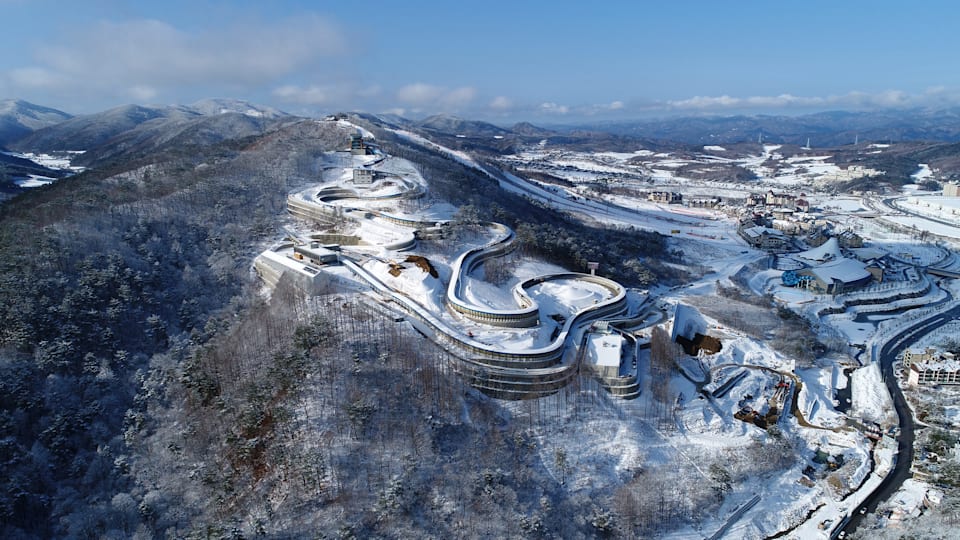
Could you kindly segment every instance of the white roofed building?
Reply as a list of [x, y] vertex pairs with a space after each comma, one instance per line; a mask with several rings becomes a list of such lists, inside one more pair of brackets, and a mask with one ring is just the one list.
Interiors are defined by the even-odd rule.
[[803, 252], [792, 255], [792, 258], [797, 259], [806, 264], [813, 264], [842, 259], [842, 255], [839, 244], [836, 238], [830, 238], [817, 247]]
[[913, 363], [908, 370], [907, 379], [909, 384], [915, 385], [940, 384], [960, 384], [960, 361], [943, 361], [923, 363]]
[[960, 384], [960, 363], [952, 353], [929, 347], [922, 350], [908, 349], [904, 351], [902, 358], [903, 367], [908, 383], [915, 386], [920, 385], [947, 384]]
[[603, 333], [596, 332], [590, 334], [587, 341], [587, 365], [597, 376], [607, 378], [614, 378], [619, 376], [622, 345], [622, 337], [615, 332]]
[[754, 226], [743, 228], [739, 230], [741, 236], [753, 247], [775, 251], [781, 250], [786, 246], [787, 240], [785, 236], [781, 231], [761, 226]]
[[809, 276], [814, 279], [800, 281], [806, 288], [821, 293], [836, 295], [848, 290], [865, 286], [873, 280], [874, 275], [867, 269], [865, 264], [854, 259], [842, 258], [816, 266], [797, 271], [798, 276]]

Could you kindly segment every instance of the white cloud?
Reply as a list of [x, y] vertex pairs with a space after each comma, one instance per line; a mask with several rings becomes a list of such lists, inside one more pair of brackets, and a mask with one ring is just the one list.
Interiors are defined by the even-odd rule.
[[66, 79], [58, 73], [42, 67], [25, 67], [11, 70], [6, 78], [7, 78], [12, 85], [29, 89], [34, 88], [44, 88], [63, 84]]
[[683, 100], [673, 101], [668, 101], [667, 104], [672, 107], [682, 109], [697, 109], [720, 108], [736, 106], [741, 100], [726, 95], [718, 97], [697, 96]]
[[317, 15], [303, 15], [275, 22], [252, 25], [237, 25], [193, 32], [184, 31], [162, 21], [143, 19], [115, 22], [107, 21], [81, 28], [65, 35], [48, 37], [48, 43], [34, 51], [34, 64], [9, 71], [4, 78], [13, 89], [34, 89], [72, 97], [79, 95], [132, 96], [138, 99], [149, 99], [162, 93], [212, 87], [243, 90], [272, 84], [295, 72], [316, 67], [325, 58], [346, 54], [346, 39], [332, 23]]
[[513, 101], [505, 96], [497, 96], [490, 102], [489, 107], [494, 110], [503, 111], [511, 109], [513, 106]]
[[328, 83], [312, 84], [303, 86], [292, 84], [278, 86], [271, 91], [272, 96], [282, 102], [301, 105], [355, 108], [380, 96], [382, 91], [378, 85], [366, 86], [360, 86], [352, 82], [339, 82], [337, 83]]
[[878, 105], [885, 107], [898, 107], [907, 105], [911, 98], [905, 92], [894, 90], [889, 90], [876, 95], [873, 101]]
[[572, 109], [574, 114], [581, 114], [587, 116], [603, 115], [612, 112], [625, 110], [625, 102], [617, 100], [609, 103], [599, 104], [580, 107]]
[[128, 89], [131, 97], [136, 101], [143, 102], [151, 100], [155, 98], [157, 94], [156, 89], [146, 85], [136, 85]]
[[413, 105], [426, 105], [437, 101], [445, 90], [441, 87], [424, 83], [414, 83], [401, 87], [397, 92], [397, 100], [401, 102]]
[[419, 82], [400, 87], [396, 93], [396, 98], [400, 103], [414, 107], [415, 111], [427, 110], [433, 112], [457, 110], [471, 103], [476, 95], [476, 90], [472, 87], [460, 87], [451, 89], [441, 86]]
[[275, 97], [285, 102], [307, 105], [320, 105], [329, 103], [331, 100], [330, 89], [315, 85], [306, 87], [302, 87], [295, 85], [285, 85], [276, 88], [271, 92]]
[[559, 105], [553, 102], [544, 102], [539, 107], [540, 111], [545, 113], [565, 115], [569, 112], [569, 107], [564, 105]]
[[452, 90], [443, 95], [441, 99], [442, 103], [450, 107], [458, 108], [466, 105], [473, 101], [477, 91], [471, 87], [460, 87]]

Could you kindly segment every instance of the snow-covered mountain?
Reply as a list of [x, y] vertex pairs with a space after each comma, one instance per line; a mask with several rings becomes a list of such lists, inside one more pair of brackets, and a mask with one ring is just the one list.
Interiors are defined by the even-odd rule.
[[71, 115], [59, 110], [34, 104], [21, 100], [0, 100], [0, 147], [9, 142], [24, 137], [33, 131], [59, 123], [69, 119]]
[[11, 148], [20, 151], [45, 152], [67, 150], [92, 150], [134, 130], [144, 129], [154, 133], [161, 125], [180, 126], [191, 121], [203, 121], [241, 115], [246, 118], [261, 121], [272, 120], [290, 115], [269, 107], [255, 105], [245, 101], [226, 99], [208, 99], [189, 105], [125, 105], [97, 113], [73, 117], [57, 124], [38, 130], [10, 143]]
[[471, 120], [467, 120], [451, 115], [440, 114], [426, 118], [418, 123], [420, 128], [450, 134], [454, 134], [468, 136], [502, 136], [509, 134], [509, 130], [500, 127], [486, 122]]
[[252, 117], [265, 118], [276, 118], [290, 116], [284, 112], [271, 107], [254, 104], [243, 100], [218, 98], [212, 98], [195, 102], [187, 107], [200, 114], [205, 115], [211, 115], [231, 113], [237, 113]]

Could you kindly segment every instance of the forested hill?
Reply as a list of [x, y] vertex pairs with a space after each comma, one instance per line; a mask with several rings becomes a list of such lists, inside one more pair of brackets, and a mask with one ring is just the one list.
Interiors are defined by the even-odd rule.
[[0, 537], [94, 537], [108, 530], [115, 511], [110, 498], [131, 488], [124, 464], [130, 452], [122, 438], [137, 410], [135, 397], [154, 354], [191, 348], [215, 335], [218, 312], [237, 313], [253, 299], [249, 266], [258, 244], [277, 237], [279, 220], [285, 215], [285, 193], [315, 179], [315, 158], [322, 152], [345, 146], [348, 129], [305, 121], [266, 134], [208, 145], [180, 146], [150, 156], [135, 153], [114, 157], [109, 168], [89, 171], [7, 201], [0, 213], [0, 458]]
[[[468, 526], [477, 534], [504, 536], [522, 525], [531, 531], [546, 530], [544, 522], [562, 522], [574, 536], [591, 534], [589, 493], [570, 500], [528, 449], [533, 443], [520, 425], [502, 426], [496, 403], [480, 398], [447, 369], [451, 359], [415, 333], [386, 325], [392, 321], [334, 296], [307, 304], [282, 285], [266, 302], [250, 269], [253, 256], [283, 233], [286, 194], [317, 181], [320, 155], [347, 146], [352, 129], [346, 123], [270, 119], [224, 136], [195, 130], [155, 133], [97, 159], [90, 170], [4, 202], [0, 224], [0, 538], [238, 537], [259, 532], [275, 537], [302, 537], [323, 529], [369, 537], [399, 530], [449, 537]], [[588, 260], [602, 260], [630, 285], [656, 280], [665, 245], [657, 234], [596, 228], [503, 192], [489, 175], [367, 123], [387, 151], [414, 161], [429, 182], [434, 196], [471, 207], [478, 217], [501, 220], [516, 228], [525, 250], [578, 269]], [[478, 422], [463, 424], [464, 410]], [[460, 525], [451, 516], [458, 504]], [[464, 471], [450, 464], [471, 463]]]

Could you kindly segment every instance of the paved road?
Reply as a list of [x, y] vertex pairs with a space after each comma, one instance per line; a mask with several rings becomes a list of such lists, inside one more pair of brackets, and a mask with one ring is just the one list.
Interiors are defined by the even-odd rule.
[[718, 540], [723, 537], [732, 525], [737, 521], [748, 511], [756, 505], [761, 499], [760, 495], [756, 495], [732, 514], [719, 530], [706, 540]]
[[880, 200], [884, 206], [904, 214], [952, 227], [957, 227], [957, 223], [952, 221], [922, 214], [903, 207], [897, 202], [904, 197], [893, 197]]
[[960, 317], [960, 306], [959, 306], [909, 328], [887, 342], [881, 349], [879, 356], [884, 379], [893, 398], [895, 409], [899, 417], [900, 434], [898, 440], [898, 452], [894, 468], [880, 484], [876, 490], [859, 506], [853, 510], [850, 520], [841, 528], [836, 529], [832, 538], [836, 537], [842, 529], [849, 536], [857, 527], [865, 516], [860, 512], [865, 508], [867, 513], [874, 512], [879, 504], [890, 498], [902, 485], [904, 481], [912, 476], [911, 469], [913, 458], [914, 424], [911, 412], [897, 383], [897, 378], [893, 370], [893, 364], [898, 354], [913, 343], [916, 339], [951, 320]]

